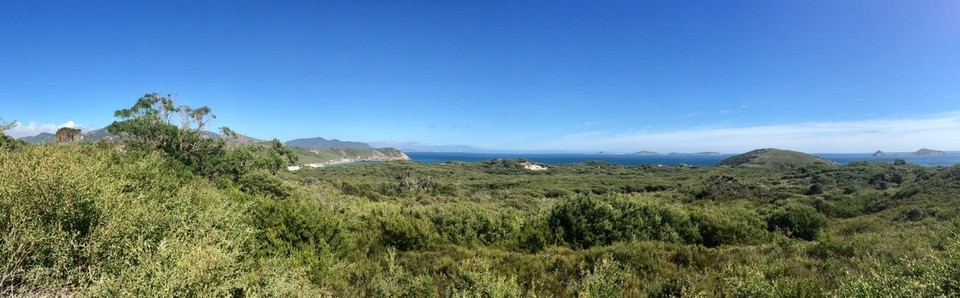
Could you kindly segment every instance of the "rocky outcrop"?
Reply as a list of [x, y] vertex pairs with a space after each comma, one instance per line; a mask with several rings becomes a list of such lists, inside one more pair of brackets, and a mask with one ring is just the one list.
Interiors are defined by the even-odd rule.
[[871, 156], [878, 157], [885, 157], [890, 155], [886, 152], [879, 150], [878, 150]]

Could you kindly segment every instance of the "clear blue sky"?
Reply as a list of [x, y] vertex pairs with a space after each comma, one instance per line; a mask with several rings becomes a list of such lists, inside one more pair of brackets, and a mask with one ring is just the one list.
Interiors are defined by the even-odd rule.
[[813, 152], [911, 151], [919, 148], [960, 149], [960, 1], [480, 1], [301, 1], [0, 1], [0, 117], [22, 123], [6, 134], [20, 136], [67, 124], [99, 129], [113, 121], [112, 111], [128, 107], [146, 92], [176, 93], [181, 103], [210, 106], [219, 119], [214, 123], [259, 138], [289, 139], [320, 136], [348, 140], [459, 144], [490, 149], [592, 151], [707, 151], [740, 152], [759, 147], [776, 147]]

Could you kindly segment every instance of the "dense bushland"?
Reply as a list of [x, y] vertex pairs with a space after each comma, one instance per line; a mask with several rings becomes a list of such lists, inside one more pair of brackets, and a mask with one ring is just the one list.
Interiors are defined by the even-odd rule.
[[[210, 110], [176, 106], [169, 98], [148, 94], [131, 109], [118, 111], [119, 122], [111, 127], [124, 138], [120, 143], [69, 143], [26, 145], [4, 136], [0, 145], [0, 296], [39, 295], [125, 296], [548, 297], [723, 296], [727, 297], [888, 296], [935, 297], [960, 295], [960, 222], [957, 218], [960, 193], [960, 166], [925, 168], [900, 162], [765, 168], [620, 166], [597, 162], [550, 166], [545, 172], [524, 169], [525, 160], [497, 160], [475, 163], [452, 162], [427, 165], [409, 162], [357, 164], [292, 172], [281, 171], [295, 157], [278, 141], [242, 146], [203, 132]], [[167, 120], [166, 115], [182, 114], [190, 126]]]

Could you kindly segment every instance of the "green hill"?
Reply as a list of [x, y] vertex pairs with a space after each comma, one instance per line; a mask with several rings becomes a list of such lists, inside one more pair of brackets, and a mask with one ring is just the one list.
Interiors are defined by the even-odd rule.
[[732, 156], [721, 161], [716, 165], [723, 166], [755, 168], [789, 169], [812, 165], [834, 166], [835, 165], [832, 161], [826, 160], [816, 156], [800, 152], [770, 148], [754, 150], [743, 154]]

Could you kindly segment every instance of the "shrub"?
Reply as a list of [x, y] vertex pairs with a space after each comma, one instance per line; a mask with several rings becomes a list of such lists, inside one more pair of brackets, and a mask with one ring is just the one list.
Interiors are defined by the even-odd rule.
[[[156, 153], [119, 153], [113, 148], [103, 148], [91, 145], [62, 144], [56, 145], [30, 146], [16, 152], [0, 151], [0, 271], [0, 285], [9, 295], [54, 295], [66, 290], [80, 295], [103, 296], [226, 296], [239, 290], [252, 287], [248, 274], [259, 266], [249, 253], [254, 230], [247, 222], [247, 205], [217, 188], [211, 183]], [[282, 282], [278, 280], [260, 280], [267, 283]]]
[[436, 287], [432, 279], [428, 276], [419, 276], [415, 277], [402, 266], [397, 263], [395, 250], [391, 249], [387, 251], [387, 258], [382, 262], [381, 267], [382, 271], [374, 276], [368, 286], [369, 288], [367, 295], [374, 297], [433, 297], [437, 296]]
[[340, 222], [332, 215], [325, 211], [319, 203], [312, 201], [292, 199], [286, 199], [278, 200], [266, 198], [258, 198], [252, 209], [253, 226], [258, 230], [256, 237], [261, 255], [289, 257], [309, 269], [310, 276], [313, 281], [318, 282], [335, 260], [347, 254], [350, 240]]
[[624, 291], [624, 284], [629, 277], [623, 270], [622, 265], [608, 257], [604, 257], [594, 265], [591, 271], [586, 273], [580, 285], [580, 297], [623, 297]]
[[704, 246], [713, 247], [724, 245], [745, 244], [757, 242], [763, 239], [765, 233], [763, 220], [753, 211], [743, 208], [733, 208], [719, 209], [719, 207], [715, 207], [701, 209], [690, 214], [693, 221], [697, 226]]
[[415, 250], [429, 248], [435, 246], [439, 237], [432, 223], [428, 220], [424, 218], [400, 213], [385, 215], [380, 217], [381, 242], [385, 245], [396, 248], [402, 251]]
[[285, 185], [283, 181], [275, 175], [265, 170], [255, 170], [241, 175], [237, 181], [237, 183], [241, 190], [249, 194], [260, 196], [270, 196], [276, 198], [284, 198], [289, 197], [292, 191], [292, 187]]
[[453, 293], [452, 297], [464, 298], [483, 297], [500, 298], [521, 297], [524, 292], [514, 277], [509, 277], [497, 276], [491, 269], [489, 264], [479, 259], [474, 259], [469, 262], [466, 269], [457, 276], [453, 285]]
[[813, 240], [817, 238], [817, 233], [826, 227], [827, 223], [826, 218], [815, 209], [807, 205], [791, 204], [777, 210], [768, 218], [767, 223], [769, 231], [782, 231], [793, 237], [809, 240]]
[[699, 235], [686, 212], [679, 209], [653, 204], [644, 204], [614, 197], [582, 196], [554, 206], [548, 217], [548, 224], [552, 231], [562, 240], [575, 247], [587, 247], [610, 244], [615, 241], [624, 241], [638, 239], [650, 239], [671, 242], [681, 242], [694, 243], [699, 241]]

